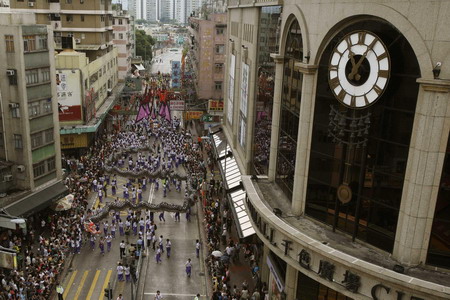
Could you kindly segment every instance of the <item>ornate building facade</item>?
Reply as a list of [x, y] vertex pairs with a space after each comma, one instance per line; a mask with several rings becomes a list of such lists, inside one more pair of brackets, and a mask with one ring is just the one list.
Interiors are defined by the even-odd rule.
[[449, 28], [450, 4], [445, 1], [311, 1], [307, 0], [267, 1], [230, 0], [228, 4], [227, 59], [225, 77], [225, 115], [223, 121], [223, 134], [241, 173], [247, 211], [263, 250], [259, 253], [261, 268], [260, 280], [268, 283], [270, 295], [276, 299], [314, 300], [319, 299], [448, 299], [450, 295], [450, 79]]

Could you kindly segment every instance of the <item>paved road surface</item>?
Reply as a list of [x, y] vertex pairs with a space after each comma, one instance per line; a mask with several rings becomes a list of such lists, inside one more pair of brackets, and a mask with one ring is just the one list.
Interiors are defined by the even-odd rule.
[[170, 51], [170, 49], [174, 49], [176, 48], [165, 49], [166, 52], [154, 57], [153, 60], [154, 61], [151, 67], [151, 72], [153, 73], [157, 73], [158, 71], [162, 73], [170, 73], [171, 71], [171, 65], [170, 61], [181, 61], [182, 53], [182, 49], [178, 47], [176, 52]]

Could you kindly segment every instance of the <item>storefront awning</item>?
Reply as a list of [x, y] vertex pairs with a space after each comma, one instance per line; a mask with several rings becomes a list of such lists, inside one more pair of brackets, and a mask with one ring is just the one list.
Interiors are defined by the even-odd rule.
[[68, 189], [61, 181], [60, 181], [41, 190], [31, 194], [9, 205], [4, 208], [7, 213], [13, 216], [27, 216], [39, 211], [45, 208], [51, 204], [53, 200], [59, 199], [63, 197], [69, 193]]
[[134, 64], [134, 65], [138, 71], [142, 71], [145, 70], [145, 67], [141, 64]]
[[241, 187], [241, 173], [235, 158], [232, 153], [232, 149], [227, 142], [224, 133], [216, 127], [209, 130], [212, 137], [212, 143], [214, 147], [216, 156], [220, 165], [220, 171], [225, 183], [225, 187], [229, 198], [237, 229], [240, 238], [245, 238], [255, 233], [244, 204], [246, 193]]

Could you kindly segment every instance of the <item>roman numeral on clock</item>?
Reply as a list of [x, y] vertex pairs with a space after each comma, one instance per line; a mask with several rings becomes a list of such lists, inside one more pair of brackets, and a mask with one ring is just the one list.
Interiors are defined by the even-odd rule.
[[338, 77], [333, 77], [335, 78], [330, 79], [329, 83], [331, 88], [334, 90], [335, 88], [339, 86], [339, 81]]

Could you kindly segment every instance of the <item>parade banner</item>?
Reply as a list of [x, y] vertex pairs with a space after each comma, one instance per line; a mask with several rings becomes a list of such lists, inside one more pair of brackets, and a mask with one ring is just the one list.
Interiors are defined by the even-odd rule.
[[172, 88], [178, 88], [180, 87], [181, 79], [181, 65], [180, 61], [172, 61], [171, 64], [171, 74]]
[[123, 89], [123, 93], [140, 92], [142, 89], [142, 79], [140, 78], [133, 78], [129, 77], [125, 79], [125, 84]]

